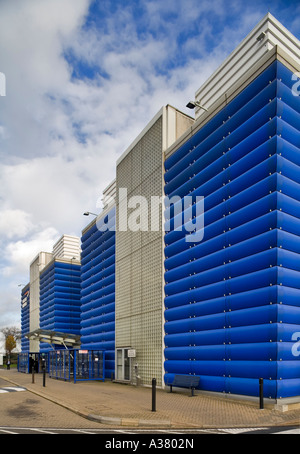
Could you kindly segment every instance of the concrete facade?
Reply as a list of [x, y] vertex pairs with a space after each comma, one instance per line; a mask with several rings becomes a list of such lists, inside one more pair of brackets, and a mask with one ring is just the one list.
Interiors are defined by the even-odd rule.
[[[163, 151], [169, 146], [193, 123], [192, 119], [170, 106], [161, 109], [133, 143], [117, 161], [116, 182], [116, 310], [115, 318], [116, 326], [116, 379], [121, 380], [139, 380], [142, 384], [150, 385], [153, 377], [156, 377], [158, 386], [163, 386], [163, 300], [164, 296], [163, 283], [163, 218], [161, 204], [155, 214], [151, 210], [152, 197], [162, 198], [163, 194]], [[126, 196], [122, 197], [120, 190], [126, 190]], [[128, 352], [134, 356], [128, 358]]]
[[[40, 328], [39, 322], [40, 312], [40, 273], [45, 266], [51, 261], [52, 257], [52, 253], [44, 252], [40, 252], [30, 264], [30, 316], [29, 321], [30, 332]], [[39, 352], [39, 342], [34, 340], [30, 340], [29, 350], [33, 352]]]

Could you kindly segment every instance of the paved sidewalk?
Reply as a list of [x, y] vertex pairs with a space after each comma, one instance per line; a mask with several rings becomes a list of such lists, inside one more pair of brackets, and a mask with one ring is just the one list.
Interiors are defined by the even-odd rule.
[[24, 387], [29, 391], [60, 405], [88, 419], [113, 427], [190, 428], [226, 428], [249, 427], [266, 427], [288, 425], [300, 425], [300, 409], [283, 412], [265, 406], [264, 410], [259, 409], [258, 398], [256, 402], [242, 401], [235, 401], [228, 398], [209, 396], [196, 391], [195, 396], [191, 397], [189, 392], [184, 390], [177, 390], [171, 393], [166, 390], [157, 389], [156, 396], [156, 412], [152, 412], [152, 392], [151, 388], [120, 384], [109, 381], [104, 382], [66, 382], [46, 377], [46, 384], [44, 388], [42, 374], [35, 374], [35, 383], [32, 383], [32, 376], [13, 369], [9, 370], [0, 369], [0, 378], [6, 380], [15, 385]]

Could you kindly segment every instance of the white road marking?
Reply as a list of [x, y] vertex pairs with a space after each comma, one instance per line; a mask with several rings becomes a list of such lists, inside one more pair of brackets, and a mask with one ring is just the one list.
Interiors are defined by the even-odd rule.
[[232, 434], [236, 434], [248, 432], [261, 430], [265, 430], [265, 428], [263, 427], [259, 427], [255, 428], [231, 428], [221, 429], [217, 429], [218, 431]]
[[0, 429], [0, 433], [1, 432], [9, 434], [18, 434], [18, 432], [14, 432], [2, 429]]
[[289, 429], [291, 430], [286, 430], [278, 432], [274, 432], [274, 434], [300, 434], [300, 429]]
[[[97, 433], [92, 431], [94, 429], [91, 429], [91, 431], [88, 431], [81, 429], [69, 429], [76, 432], [78, 432], [88, 434], [95, 434]], [[64, 430], [66, 429], [62, 429], [60, 430]]]
[[171, 431], [159, 429], [160, 430], [155, 430], [158, 432], [164, 433], [179, 434], [183, 434], [183, 432]]
[[26, 389], [25, 388], [17, 387], [2, 387], [4, 388], [0, 388], [0, 393], [17, 392], [22, 391], [26, 391]]
[[115, 429], [116, 432], [121, 433], [131, 434], [135, 434], [135, 432], [131, 432], [124, 430]]
[[57, 434], [54, 432], [52, 432], [48, 430], [44, 430], [35, 428], [30, 428], [30, 430], [39, 432], [43, 433], [52, 434]]
[[2, 388], [2, 389], [10, 391], [18, 391], [16, 392], [22, 391], [26, 391], [26, 389], [21, 387], [6, 387]]

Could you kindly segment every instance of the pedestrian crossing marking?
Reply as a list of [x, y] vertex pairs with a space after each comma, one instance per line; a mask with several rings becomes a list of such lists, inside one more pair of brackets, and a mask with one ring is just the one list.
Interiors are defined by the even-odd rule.
[[21, 387], [2, 387], [4, 388], [0, 388], [0, 393], [16, 392], [25, 391], [26, 391], [26, 389]]

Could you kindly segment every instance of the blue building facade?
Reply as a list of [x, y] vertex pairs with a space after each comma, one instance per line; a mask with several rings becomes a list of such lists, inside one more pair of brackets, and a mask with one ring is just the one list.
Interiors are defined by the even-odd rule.
[[22, 335], [21, 338], [21, 351], [24, 352], [28, 352], [29, 350], [29, 339], [25, 337], [25, 333], [28, 333], [30, 330], [30, 285], [29, 283], [22, 289], [21, 296], [21, 331]]
[[98, 350], [105, 350], [105, 374], [106, 378], [111, 378], [115, 371], [115, 241], [116, 237], [115, 226], [115, 208], [113, 208], [96, 219], [83, 231], [82, 238], [81, 273], [81, 349]]
[[[41, 271], [40, 277], [40, 329], [64, 333], [68, 333], [76, 335], [80, 335], [80, 316], [81, 312], [80, 291], [81, 276], [80, 271], [80, 264], [75, 263], [71, 260], [63, 260], [55, 259]], [[48, 343], [40, 342], [40, 352], [42, 353], [53, 349]]]
[[[293, 349], [295, 334], [300, 331], [300, 147], [300, 99], [292, 92], [293, 72], [276, 60], [165, 161], [165, 192], [167, 196], [194, 196], [193, 216], [196, 215], [196, 196], [204, 196], [204, 237], [202, 242], [186, 242], [186, 233], [173, 230], [165, 234], [165, 381], [177, 374], [190, 374], [200, 376], [200, 388], [204, 390], [252, 396], [259, 395], [258, 378], [264, 378], [264, 396], [275, 399], [300, 395], [300, 362]], [[173, 207], [166, 211], [166, 220], [177, 221]]]

